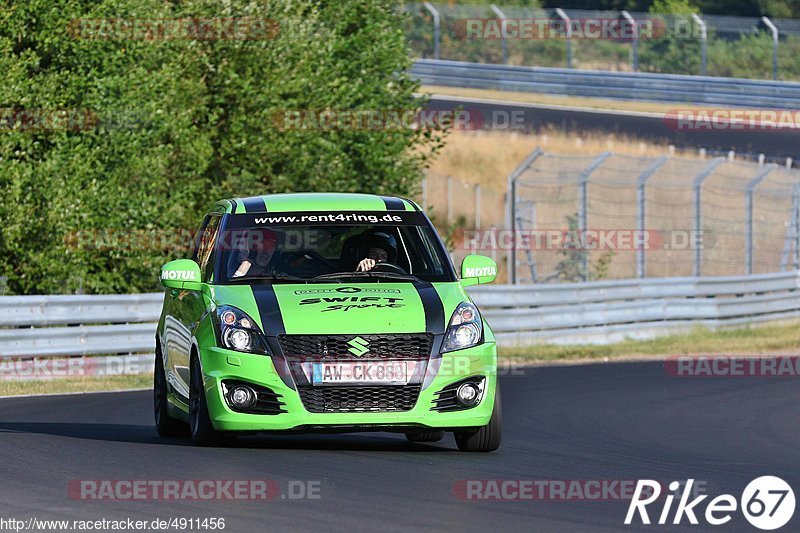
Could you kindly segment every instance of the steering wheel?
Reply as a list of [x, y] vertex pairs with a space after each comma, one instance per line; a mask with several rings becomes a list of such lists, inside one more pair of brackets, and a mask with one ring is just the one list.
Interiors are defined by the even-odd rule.
[[286, 271], [291, 269], [292, 263], [302, 259], [301, 265], [294, 265], [295, 269], [311, 271], [316, 271], [315, 265], [320, 265], [328, 271], [332, 272], [336, 270], [335, 266], [331, 264], [328, 260], [318, 253], [314, 251], [300, 251], [296, 252], [283, 253], [282, 257], [283, 261], [291, 268]]
[[376, 271], [391, 272], [401, 274], [407, 274], [407, 272], [401, 267], [393, 263], [387, 262], [378, 262], [370, 271]]

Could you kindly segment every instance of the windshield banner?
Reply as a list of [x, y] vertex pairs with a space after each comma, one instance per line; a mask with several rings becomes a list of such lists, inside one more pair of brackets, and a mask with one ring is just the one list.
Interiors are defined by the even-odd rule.
[[424, 216], [420, 211], [312, 211], [310, 212], [262, 213], [231, 215], [228, 225], [229, 228], [245, 228], [279, 226], [339, 225], [351, 226], [358, 225], [418, 226], [427, 226]]

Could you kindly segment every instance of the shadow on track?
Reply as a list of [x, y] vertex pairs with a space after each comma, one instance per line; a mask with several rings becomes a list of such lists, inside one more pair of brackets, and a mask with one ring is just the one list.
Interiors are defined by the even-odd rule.
[[[400, 434], [389, 436], [372, 433], [368, 434], [293, 434], [285, 435], [265, 434], [241, 436], [233, 440], [225, 448], [307, 450], [402, 452], [456, 452], [455, 447], [442, 447], [442, 443], [431, 445], [407, 442]], [[82, 439], [167, 446], [194, 446], [189, 438], [160, 438], [152, 426], [136, 425], [81, 423], [0, 422], [0, 433], [29, 433]]]

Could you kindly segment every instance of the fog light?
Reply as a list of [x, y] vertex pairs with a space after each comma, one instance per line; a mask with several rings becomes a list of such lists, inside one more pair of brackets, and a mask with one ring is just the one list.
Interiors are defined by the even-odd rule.
[[246, 386], [235, 386], [230, 392], [228, 396], [229, 401], [233, 407], [240, 409], [247, 409], [256, 404], [256, 394], [252, 389]]
[[459, 403], [466, 406], [474, 405], [478, 400], [480, 391], [477, 385], [473, 383], [465, 383], [460, 385], [456, 391], [456, 397]]

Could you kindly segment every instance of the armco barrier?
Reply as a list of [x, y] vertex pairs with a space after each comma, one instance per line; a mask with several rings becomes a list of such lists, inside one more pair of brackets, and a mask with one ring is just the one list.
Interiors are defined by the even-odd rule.
[[100, 354], [121, 354], [151, 352], [154, 346], [155, 329], [164, 296], [163, 292], [151, 294], [117, 295], [57, 295], [35, 296], [0, 296], [0, 357], [21, 357]]
[[415, 61], [411, 69], [411, 74], [425, 85], [436, 85], [466, 88], [491, 89], [573, 96], [715, 105], [756, 108], [797, 109], [800, 104], [800, 83], [750, 79], [664, 74], [580, 70], [557, 68], [514, 66], [442, 60], [421, 59]]
[[715, 329], [721, 327], [800, 317], [800, 274], [792, 272], [745, 276], [656, 278], [542, 285], [505, 285], [476, 287], [471, 292], [493, 330], [499, 343], [505, 345], [520, 345], [542, 343], [565, 344], [603, 344], [628, 339], [645, 339], [667, 334], [688, 331], [698, 325]]
[[[688, 330], [697, 325], [713, 328], [800, 317], [800, 273], [792, 272], [726, 277], [644, 278], [640, 279], [540, 285], [489, 285], [470, 288], [470, 292], [502, 345], [521, 345], [539, 343], [570, 344], [602, 344], [630, 338], [642, 339]], [[163, 294], [93, 296], [0, 296], [0, 358], [73, 355], [151, 353]]]

